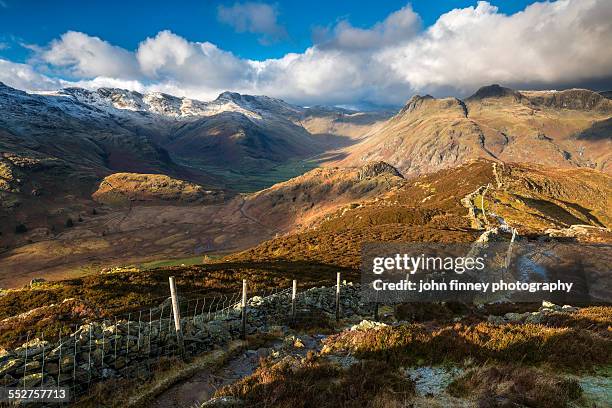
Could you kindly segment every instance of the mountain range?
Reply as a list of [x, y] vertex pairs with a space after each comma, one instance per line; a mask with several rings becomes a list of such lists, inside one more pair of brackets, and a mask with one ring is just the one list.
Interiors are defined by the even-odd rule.
[[415, 96], [393, 117], [386, 122], [374, 135], [363, 142], [347, 149], [348, 156], [340, 161], [339, 165], [355, 165], [374, 160], [384, 160], [396, 167], [406, 176], [423, 174], [458, 165], [469, 159], [484, 158], [509, 162], [533, 162], [556, 167], [586, 167], [610, 172], [612, 161], [612, 100], [596, 92], [582, 89], [574, 89], [562, 91], [517, 91], [496, 85], [481, 88], [467, 99], [447, 98], [437, 99], [430, 96]]
[[[593, 173], [592, 197], [609, 190], [612, 153], [612, 103], [607, 94], [581, 89], [558, 91], [518, 91], [495, 85], [485, 86], [466, 99], [414, 96], [399, 111], [363, 112], [325, 106], [299, 107], [274, 98], [225, 92], [212, 101], [205, 102], [158, 93], [143, 94], [120, 89], [102, 88], [95, 91], [72, 87], [54, 92], [28, 93], [0, 84], [0, 270], [9, 272], [0, 278], [1, 284], [15, 285], [40, 274], [52, 277], [71, 276], [100, 265], [242, 250], [279, 236], [287, 244], [330, 223], [326, 222], [370, 199], [393, 208], [390, 215], [379, 209], [363, 216], [400, 221], [408, 209], [396, 208], [396, 195], [417, 179], [482, 159], [487, 163], [533, 163], [577, 173], [559, 183], [561, 192], [571, 178]], [[543, 199], [571, 214], [560, 216], [568, 222], [549, 221], [543, 226], [532, 220], [529, 224], [541, 233], [547, 227], [565, 228], [580, 222], [604, 228], [608, 226], [607, 212], [597, 209], [596, 222], [563, 206], [577, 199], [571, 194], [567, 200], [555, 195]], [[422, 226], [449, 211], [437, 207], [416, 211]], [[452, 219], [442, 230], [468, 228], [454, 211]], [[470, 175], [468, 170], [455, 170], [450, 177], [457, 182]], [[446, 192], [464, 210], [445, 180]], [[539, 217], [557, 220], [541, 208]], [[596, 207], [580, 201], [587, 214]], [[537, 202], [530, 198], [528, 207], [534, 209]]]

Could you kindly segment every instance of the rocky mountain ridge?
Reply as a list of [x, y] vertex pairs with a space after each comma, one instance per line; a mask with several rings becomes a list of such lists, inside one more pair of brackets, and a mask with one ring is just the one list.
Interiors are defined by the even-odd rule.
[[599, 93], [584, 89], [572, 89], [560, 91], [517, 91], [497, 85], [483, 87], [471, 96], [463, 100], [453, 97], [437, 99], [429, 95], [412, 97], [400, 111], [379, 128], [377, 132], [360, 143], [349, 147], [345, 151], [346, 155], [333, 165], [358, 165], [371, 161], [383, 160], [396, 167], [406, 176], [424, 174], [458, 165], [471, 159], [484, 158], [509, 162], [536, 162], [556, 167], [588, 167], [610, 172], [612, 160], [612, 101]]

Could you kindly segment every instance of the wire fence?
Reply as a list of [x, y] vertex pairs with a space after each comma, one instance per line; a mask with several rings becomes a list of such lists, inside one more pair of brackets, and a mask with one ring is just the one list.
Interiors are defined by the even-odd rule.
[[305, 288], [298, 292], [296, 283], [291, 287], [248, 294], [244, 291], [214, 296], [204, 294], [200, 297], [193, 297], [195, 292], [173, 293], [174, 296], [160, 298], [157, 306], [134, 311], [110, 318], [105, 318], [62, 328], [57, 336], [45, 338], [43, 333], [28, 333], [18, 346], [0, 359], [0, 385], [7, 387], [32, 388], [65, 387], [69, 389], [72, 403], [95, 390], [96, 384], [119, 379], [130, 379], [145, 381], [151, 378], [156, 366], [165, 359], [182, 358], [198, 355], [249, 333], [276, 325], [297, 325], [321, 318], [326, 321], [333, 315], [338, 319], [341, 308], [340, 282], [338, 277], [338, 288]]
[[0, 352], [0, 386], [26, 388], [40, 387], [45, 388], [60, 386], [70, 390], [71, 402], [98, 391], [106, 382], [127, 379], [144, 382], [150, 379], [158, 366], [165, 362], [197, 355], [223, 345], [233, 339], [278, 325], [324, 329], [334, 329], [334, 320], [357, 315], [378, 318], [378, 302], [369, 305], [359, 302], [360, 286], [341, 282], [339, 276], [335, 287], [299, 287], [296, 280], [291, 287], [253, 293], [237, 292], [213, 296], [207, 295], [185, 298], [186, 294], [193, 296], [195, 292], [174, 293], [174, 297], [162, 297], [156, 306], [137, 310], [113, 317], [94, 320], [64, 328], [55, 337], [46, 336], [42, 333], [29, 332], [15, 349]]

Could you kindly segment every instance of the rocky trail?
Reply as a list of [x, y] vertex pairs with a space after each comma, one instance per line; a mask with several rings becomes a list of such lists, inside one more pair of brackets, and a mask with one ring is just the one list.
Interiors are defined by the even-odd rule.
[[192, 377], [182, 382], [176, 384], [158, 396], [156, 400], [151, 406], [155, 408], [190, 407], [198, 405], [203, 402], [211, 399], [216, 391], [223, 386], [227, 385], [253, 373], [257, 366], [260, 358], [269, 356], [268, 348], [260, 350], [249, 350], [230, 360], [225, 366], [220, 369], [206, 369], [197, 373]]
[[154, 408], [191, 407], [200, 406], [201, 404], [214, 406], [218, 401], [213, 398], [216, 391], [222, 387], [233, 383], [252, 374], [260, 364], [260, 360], [268, 358], [279, 359], [286, 356], [303, 357], [310, 351], [320, 352], [322, 348], [322, 340], [327, 336], [314, 334], [298, 336], [294, 335], [288, 335], [283, 339], [279, 338], [262, 347], [254, 348], [247, 348], [228, 360], [222, 367], [201, 370], [191, 377], [185, 380], [175, 384], [159, 395], [150, 407]]

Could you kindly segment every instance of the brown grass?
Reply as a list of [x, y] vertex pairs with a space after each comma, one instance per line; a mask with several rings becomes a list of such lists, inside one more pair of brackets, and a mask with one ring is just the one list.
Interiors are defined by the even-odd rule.
[[468, 325], [459, 323], [433, 329], [421, 324], [414, 324], [383, 328], [379, 330], [346, 331], [329, 338], [326, 344], [332, 350], [347, 350], [362, 358], [380, 359], [395, 365], [408, 364], [434, 364], [446, 362], [461, 362], [468, 358], [477, 361], [521, 362], [527, 364], [544, 364], [567, 369], [589, 369], [596, 365], [605, 364], [612, 362], [612, 341], [582, 330], [567, 328], [550, 328], [538, 325], [507, 325], [499, 326], [483, 323]]
[[457, 397], [471, 397], [476, 399], [479, 407], [499, 407], [526, 406], [536, 408], [561, 408], [568, 407], [571, 402], [580, 398], [582, 391], [576, 379], [568, 379], [539, 370], [533, 368], [508, 365], [491, 367], [480, 367], [469, 371], [449, 385], [448, 389], [450, 394]]
[[574, 313], [554, 313], [548, 314], [544, 317], [543, 322], [546, 326], [555, 327], [569, 327], [597, 332], [603, 335], [612, 337], [612, 307], [608, 306], [593, 306], [582, 308]]
[[360, 267], [362, 243], [369, 242], [437, 242], [445, 243], [454, 242], [473, 242], [479, 235], [473, 232], [439, 228], [434, 228], [427, 226], [415, 226], [396, 223], [333, 231], [313, 230], [267, 241], [253, 248], [238, 254], [230, 256], [226, 260], [244, 262], [251, 260], [258, 262], [268, 262], [276, 260], [281, 260], [294, 262], [305, 261], [356, 269]]
[[356, 364], [345, 370], [309, 352], [306, 358], [286, 357], [277, 363], [262, 361], [261, 365], [252, 375], [219, 390], [215, 396], [234, 396], [245, 401], [247, 406], [258, 406], [283, 408], [322, 407], [330, 406], [343, 408], [356, 407], [390, 407], [401, 406], [415, 394], [414, 383], [400, 374], [386, 363], [377, 361], [364, 361]]
[[330, 334], [336, 332], [336, 326], [333, 320], [321, 310], [313, 309], [314, 310], [303, 311], [299, 311], [296, 313], [295, 320], [288, 316], [286, 322], [286, 324], [296, 331], [312, 334]]

